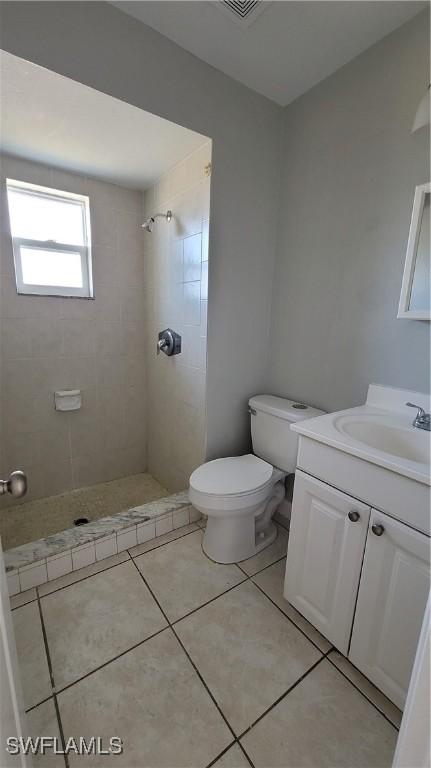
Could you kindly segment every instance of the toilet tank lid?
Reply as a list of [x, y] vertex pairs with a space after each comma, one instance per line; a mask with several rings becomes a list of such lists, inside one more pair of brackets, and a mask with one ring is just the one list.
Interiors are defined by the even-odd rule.
[[287, 420], [292, 423], [321, 415], [326, 412], [305, 404], [299, 401], [292, 400], [270, 395], [257, 395], [249, 399], [249, 406], [257, 411], [268, 413], [279, 418]]

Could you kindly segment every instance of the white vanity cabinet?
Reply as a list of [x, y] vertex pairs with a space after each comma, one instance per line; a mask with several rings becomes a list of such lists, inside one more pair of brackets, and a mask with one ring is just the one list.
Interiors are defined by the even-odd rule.
[[429, 539], [424, 535], [382, 513], [372, 510], [359, 589], [349, 655], [350, 660], [399, 707], [403, 708], [411, 674], [429, 591], [430, 581], [430, 558]]
[[298, 469], [295, 484], [284, 593], [287, 600], [319, 630], [327, 639], [371, 680], [401, 709], [404, 705], [429, 590], [430, 570], [429, 537], [380, 512]]
[[285, 583], [285, 597], [299, 611], [329, 640], [345, 655], [347, 655], [370, 513], [369, 507], [324, 483], [298, 470], [296, 474]]

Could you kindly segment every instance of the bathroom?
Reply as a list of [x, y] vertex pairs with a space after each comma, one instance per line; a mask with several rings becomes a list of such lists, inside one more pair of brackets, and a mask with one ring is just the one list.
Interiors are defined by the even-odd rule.
[[[417, 212], [429, 200], [429, 120], [422, 119], [429, 80], [429, 11], [425, 3], [260, 3], [249, 27], [219, 3], [1, 3], [2, 194], [5, 179], [89, 198], [93, 297], [18, 295], [16, 262], [12, 262], [8, 207], [2, 202], [1, 323], [1, 477], [23, 470], [27, 478], [27, 495], [14, 499], [5, 492], [0, 503], [6, 594], [0, 615], [7, 639], [1, 669], [16, 734], [51, 736], [64, 753], [69, 738], [100, 736], [122, 740], [122, 753], [109, 759], [128, 766], [426, 765], [428, 691], [420, 688], [429, 589], [429, 310], [411, 311], [417, 243], [427, 240]], [[400, 635], [401, 645], [388, 645], [388, 665], [367, 663], [356, 627], [366, 584], [380, 584], [366, 567], [372, 546], [394, 540], [391, 524], [412, 531], [413, 549], [400, 547], [386, 564], [403, 562], [409, 575], [394, 584], [415, 598], [388, 613], [380, 641]], [[220, 482], [229, 496], [276, 484], [284, 496], [271, 519], [249, 530], [219, 513]], [[67, 753], [33, 755], [33, 764], [66, 766], [104, 763], [106, 756]], [[364, 407], [357, 420], [385, 412], [373, 430], [345, 418], [337, 432], [331, 414]], [[390, 438], [401, 412], [408, 443], [394, 461]], [[204, 52], [198, 39], [210, 31], [224, 36], [226, 62], [211, 46]], [[343, 520], [347, 569], [330, 568]], [[279, 58], [277, 78], [261, 42], [271, 34]], [[307, 546], [300, 523], [309, 512], [313, 531]], [[8, 755], [4, 765], [29, 765], [29, 757]], [[6, 488], [21, 494], [22, 475]], [[262, 450], [258, 444], [268, 423], [270, 438]], [[314, 739], [309, 739], [310, 722], [321, 722]], [[411, 728], [423, 726], [411, 750]]]

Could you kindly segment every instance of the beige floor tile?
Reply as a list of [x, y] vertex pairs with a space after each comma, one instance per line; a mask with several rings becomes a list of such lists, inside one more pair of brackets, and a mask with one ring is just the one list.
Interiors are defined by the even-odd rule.
[[28, 709], [51, 695], [52, 690], [38, 606], [36, 601], [12, 611], [12, 616], [23, 690], [25, 708]]
[[256, 768], [297, 768], [315, 766], [322, 768], [383, 768], [390, 767], [398, 733], [328, 661], [323, 660], [300, 684], [266, 715], [241, 741]]
[[402, 712], [380, 691], [358, 670], [341, 654], [337, 651], [333, 650], [328, 657], [337, 667], [342, 672], [354, 683], [397, 728], [401, 726]]
[[232, 740], [232, 736], [171, 630], [167, 630], [61, 693], [58, 699], [65, 737], [98, 734], [105, 740], [114, 735], [123, 738], [124, 751], [121, 756], [81, 758], [70, 755], [70, 766], [106, 766], [106, 764], [128, 768], [205, 768]]
[[129, 561], [45, 597], [41, 600], [55, 684], [57, 689], [77, 679], [166, 626], [166, 622], [133, 563]]
[[214, 768], [250, 768], [250, 764], [238, 744], [234, 744], [221, 758], [214, 763]]
[[175, 621], [244, 580], [245, 576], [236, 565], [221, 565], [213, 562], [202, 553], [202, 532], [199, 530], [194, 533], [184, 537], [165, 546], [147, 553], [136, 559], [136, 564], [143, 574], [170, 620]]
[[131, 556], [135, 558], [143, 554], [182, 537], [199, 529], [199, 526], [195, 523], [185, 526], [162, 535], [142, 544], [137, 545], [129, 550]]
[[269, 546], [254, 556], [244, 561], [239, 564], [242, 570], [249, 576], [253, 575], [286, 555], [287, 550], [288, 536], [287, 531], [279, 526], [276, 540]]
[[262, 713], [319, 659], [320, 653], [309, 642], [251, 582], [247, 581], [178, 623], [175, 628], [178, 634], [237, 735], [253, 723]]
[[10, 604], [11, 610], [13, 610], [37, 599], [36, 588], [31, 588], [29, 589], [10, 597]]
[[123, 552], [109, 557], [73, 572], [53, 580], [42, 585], [38, 588], [40, 597], [42, 597], [60, 589], [71, 585], [91, 576], [101, 572], [130, 559], [128, 552]]
[[331, 644], [292, 606], [287, 601], [284, 597], [283, 592], [286, 563], [286, 558], [255, 575], [252, 579], [308, 637], [324, 654], [331, 648]]
[[[53, 699], [49, 700], [32, 710], [27, 715], [28, 734], [34, 739], [40, 736], [56, 737], [57, 741], [58, 749], [62, 749], [59, 727]], [[39, 752], [38, 754], [33, 756], [33, 764], [34, 768], [65, 768], [65, 763], [63, 755], [56, 755], [53, 749], [48, 749], [44, 755]]]

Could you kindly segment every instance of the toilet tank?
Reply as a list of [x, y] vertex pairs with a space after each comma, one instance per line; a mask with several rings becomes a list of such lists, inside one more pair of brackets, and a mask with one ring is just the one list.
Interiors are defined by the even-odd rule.
[[269, 395], [259, 395], [252, 397], [249, 401], [249, 409], [251, 421], [251, 434], [254, 454], [287, 473], [293, 473], [296, 468], [298, 441], [298, 435], [290, 429], [290, 424], [309, 418], [321, 415], [325, 412], [296, 401]]

